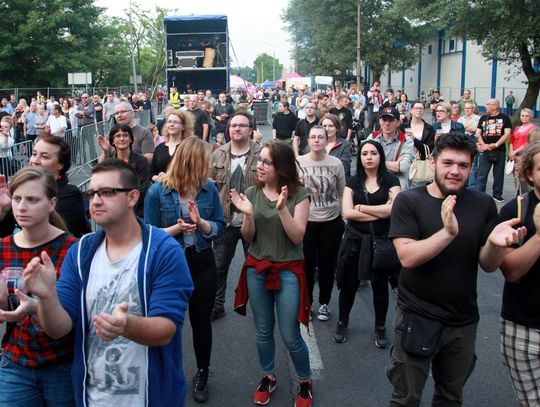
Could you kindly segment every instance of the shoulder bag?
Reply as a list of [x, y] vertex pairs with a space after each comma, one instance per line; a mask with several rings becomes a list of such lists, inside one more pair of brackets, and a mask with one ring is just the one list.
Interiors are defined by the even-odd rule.
[[425, 159], [421, 159], [420, 151], [417, 151], [415, 159], [412, 163], [409, 170], [409, 179], [414, 183], [425, 183], [433, 181], [434, 177], [430, 162], [431, 157], [431, 153], [429, 147], [425, 144], [423, 144], [424, 149], [425, 153]]
[[[379, 236], [375, 235], [372, 221], [369, 222], [370, 233], [372, 237], [372, 246], [371, 267], [374, 271], [383, 269], [385, 270], [394, 268], [399, 264], [399, 260], [394, 245], [387, 235]], [[363, 190], [367, 205], [370, 204], [367, 190], [363, 184]]]

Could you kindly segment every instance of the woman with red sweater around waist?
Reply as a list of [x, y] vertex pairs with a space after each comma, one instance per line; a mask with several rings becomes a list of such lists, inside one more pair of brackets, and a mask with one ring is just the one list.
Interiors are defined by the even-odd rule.
[[311, 387], [311, 374], [308, 349], [300, 333], [300, 322], [307, 325], [310, 306], [304, 274], [304, 259], [302, 245], [309, 213], [309, 194], [301, 184], [297, 171], [293, 150], [280, 140], [266, 144], [262, 149], [257, 164], [258, 184], [247, 189], [245, 195], [231, 189], [231, 199], [236, 208], [245, 215], [241, 231], [243, 237], [250, 245], [248, 251], [249, 255], [242, 270], [236, 294], [235, 311], [245, 315], [245, 307], [249, 296], [255, 321], [257, 350], [263, 377], [254, 394], [253, 400], [255, 404], [266, 405], [277, 384], [274, 365], [275, 353], [274, 328], [276, 312], [281, 336], [290, 354], [300, 383], [295, 403], [296, 407], [310, 407], [312, 402]]

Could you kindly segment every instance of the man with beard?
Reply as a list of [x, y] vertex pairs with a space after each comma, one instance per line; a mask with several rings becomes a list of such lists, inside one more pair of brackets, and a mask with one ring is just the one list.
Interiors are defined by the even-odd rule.
[[419, 406], [424, 385], [431, 369], [435, 385], [433, 406], [462, 405], [463, 387], [475, 364], [475, 341], [479, 317], [476, 297], [477, 271], [478, 263], [487, 272], [495, 271], [503, 257], [505, 248], [519, 239], [518, 232], [511, 227], [520, 221], [515, 219], [497, 225], [498, 219], [496, 206], [490, 196], [466, 188], [475, 149], [475, 144], [463, 134], [450, 132], [441, 136], [435, 147], [432, 163], [436, 180], [429, 185], [400, 193], [393, 204], [389, 237], [393, 239], [402, 268], [399, 280], [398, 306], [395, 319], [395, 341], [387, 376], [394, 387], [389, 406]]

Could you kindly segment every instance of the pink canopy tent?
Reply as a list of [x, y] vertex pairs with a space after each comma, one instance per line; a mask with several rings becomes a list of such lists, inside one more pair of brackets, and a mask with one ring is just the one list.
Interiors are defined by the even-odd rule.
[[292, 72], [284, 76], [279, 80], [282, 81], [287, 81], [289, 79], [294, 78], [298, 78], [302, 77], [301, 75], [296, 72]]
[[230, 88], [241, 88], [243, 89], [250, 86], [252, 84], [251, 83], [239, 76], [235, 75], [230, 75]]

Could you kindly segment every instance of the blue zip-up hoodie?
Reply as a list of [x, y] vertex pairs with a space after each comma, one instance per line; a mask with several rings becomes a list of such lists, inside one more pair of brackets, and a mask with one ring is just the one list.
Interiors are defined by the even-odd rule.
[[[193, 290], [193, 284], [182, 248], [171, 236], [157, 228], [144, 224], [138, 219], [142, 232], [142, 247], [138, 267], [138, 286], [143, 316], [152, 317], [160, 316], [168, 319], [175, 323], [177, 330], [169, 344], [164, 346], [147, 347], [145, 356], [147, 360], [146, 406], [166, 406], [183, 407], [187, 387], [183, 371], [182, 358], [182, 328], [189, 297]], [[60, 302], [71, 318], [75, 335], [75, 356], [72, 368], [72, 378], [75, 400], [78, 407], [87, 407], [86, 386], [87, 371], [85, 342], [91, 320], [87, 317], [86, 298], [86, 289], [93, 256], [105, 237], [105, 233], [101, 230], [82, 237], [79, 242], [71, 246], [62, 265], [61, 276], [57, 283], [57, 291]]]

